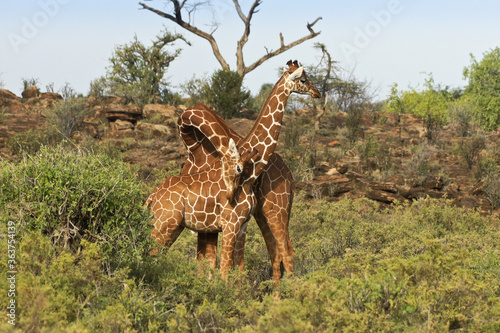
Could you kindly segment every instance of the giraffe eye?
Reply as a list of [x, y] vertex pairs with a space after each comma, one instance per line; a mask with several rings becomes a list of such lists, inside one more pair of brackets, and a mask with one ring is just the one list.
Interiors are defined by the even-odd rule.
[[301, 81], [300, 79], [301, 83], [305, 84], [306, 83], [306, 79], [301, 79]]
[[236, 167], [236, 171], [239, 173], [243, 172], [242, 171], [241, 167], [239, 165], [237, 166]]

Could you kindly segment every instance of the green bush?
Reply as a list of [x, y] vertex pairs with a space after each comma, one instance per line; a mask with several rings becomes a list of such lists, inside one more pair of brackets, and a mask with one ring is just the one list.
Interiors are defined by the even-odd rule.
[[464, 139], [463, 138], [459, 144], [458, 151], [461, 156], [464, 160], [468, 168], [471, 169], [476, 165], [480, 157], [480, 151], [486, 147], [486, 139], [484, 134], [479, 133], [469, 138]]
[[432, 75], [429, 75], [429, 78], [425, 80], [424, 90], [420, 91], [410, 87], [409, 90], [398, 90], [398, 85], [395, 83], [391, 89], [391, 94], [386, 105], [386, 109], [391, 112], [399, 114], [413, 114], [424, 118], [428, 139], [432, 142], [436, 140], [439, 127], [445, 124], [448, 120], [448, 110], [449, 106], [454, 100], [454, 96], [447, 93], [444, 93], [434, 86], [434, 81]]
[[250, 96], [250, 92], [242, 87], [243, 78], [236, 72], [227, 70], [216, 70], [212, 75], [207, 86], [206, 90], [207, 101], [212, 108], [222, 117], [226, 119], [229, 119], [233, 117], [243, 108], [244, 104]]
[[[128, 166], [102, 155], [44, 147], [35, 156], [27, 156], [16, 164], [0, 163], [0, 218], [16, 221], [17, 323], [15, 327], [0, 320], [0, 331], [142, 332], [173, 331], [311, 332], [432, 331], [440, 332], [454, 330], [495, 332], [500, 330], [500, 229], [497, 217], [484, 217], [473, 211], [455, 207], [447, 200], [424, 199], [383, 210], [376, 202], [367, 199], [307, 202], [297, 194], [290, 222], [290, 234], [295, 253], [295, 274], [285, 277], [280, 286], [270, 292], [270, 267], [265, 245], [255, 222], [249, 221], [245, 254], [246, 272], [231, 271], [228, 281], [223, 281], [218, 272], [196, 264], [196, 236], [185, 231], [169, 250], [155, 257], [147, 256], [150, 222], [140, 208], [147, 191]], [[6, 291], [9, 287], [6, 250], [0, 253], [0, 289]], [[0, 224], [0, 248], [7, 249], [6, 224]], [[6, 292], [0, 294], [0, 304], [7, 304], [9, 299]], [[78, 227], [79, 236], [72, 235], [69, 222]], [[63, 233], [80, 241], [64, 242]], [[6, 319], [4, 306], [0, 313]]]
[[463, 73], [465, 78], [468, 79], [468, 85], [465, 90], [465, 95], [474, 107], [475, 114], [481, 125], [487, 130], [496, 130], [500, 125], [500, 46], [483, 53], [483, 57], [479, 62], [472, 54], [470, 66], [465, 68]]
[[4, 162], [0, 163], [0, 204], [4, 209], [5, 216], [18, 222], [18, 229], [38, 231], [49, 237], [54, 243], [73, 250], [77, 249], [81, 240], [84, 239], [101, 244], [108, 260], [119, 263], [122, 256], [139, 262], [148, 248], [149, 222], [146, 212], [141, 208], [147, 194], [145, 185], [137, 181], [134, 171], [127, 165], [103, 155], [96, 155], [80, 150], [68, 151], [59, 146], [55, 148], [43, 147], [35, 156], [25, 156], [20, 162], [11, 164]]

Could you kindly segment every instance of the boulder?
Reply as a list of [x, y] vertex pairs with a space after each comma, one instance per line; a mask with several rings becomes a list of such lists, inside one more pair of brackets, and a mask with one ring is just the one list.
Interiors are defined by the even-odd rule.
[[53, 100], [57, 101], [58, 100], [62, 100], [63, 98], [60, 94], [52, 92], [44, 92], [46, 93], [41, 93], [39, 97], [44, 100]]
[[405, 200], [405, 198], [395, 193], [392, 193], [381, 190], [375, 189], [371, 189], [366, 192], [366, 197], [372, 200], [388, 204], [393, 203], [396, 199], [400, 202], [406, 201]]
[[28, 99], [38, 97], [40, 94], [38, 89], [36, 86], [32, 86], [26, 89], [26, 90], [22, 92], [22, 96], [24, 99]]
[[327, 144], [328, 147], [340, 147], [342, 145], [341, 142], [336, 140], [337, 141], [332, 141]]
[[0, 89], [0, 99], [4, 100], [20, 100], [20, 98], [10, 91], [6, 89]]
[[119, 131], [117, 132], [124, 131], [133, 130], [134, 128], [134, 126], [132, 122], [124, 120], [118, 119], [116, 121], [112, 123], [112, 130], [115, 131]]
[[156, 115], [159, 115], [166, 118], [171, 118], [176, 116], [176, 108], [173, 106], [161, 104], [148, 104], [143, 106], [143, 116], [146, 118], [150, 118]]
[[374, 182], [370, 184], [370, 187], [372, 190], [381, 191], [393, 193], [397, 193], [399, 191], [398, 190], [395, 184], [390, 182]]
[[349, 167], [347, 163], [341, 162], [337, 162], [336, 164], [335, 162], [335, 167], [340, 174], [346, 174], [349, 169]]
[[135, 129], [138, 132], [147, 133], [151, 133], [156, 136], [168, 136], [172, 135], [172, 131], [170, 127], [163, 125], [157, 124], [153, 124], [140, 121], [136, 124]]
[[429, 189], [440, 190], [444, 187], [445, 183], [445, 181], [443, 177], [441, 176], [430, 176], [426, 178], [423, 185], [424, 187]]
[[111, 104], [106, 107], [104, 111], [105, 111], [105, 116], [108, 120], [112, 122], [117, 120], [121, 120], [126, 121], [133, 123], [137, 122], [138, 120], [142, 118], [142, 109], [137, 106], [129, 105]]
[[102, 104], [109, 104], [107, 105], [114, 104], [119, 104], [123, 105], [125, 104], [127, 100], [125, 97], [113, 95], [108, 95], [110, 96], [103, 96], [100, 98], [99, 99]]

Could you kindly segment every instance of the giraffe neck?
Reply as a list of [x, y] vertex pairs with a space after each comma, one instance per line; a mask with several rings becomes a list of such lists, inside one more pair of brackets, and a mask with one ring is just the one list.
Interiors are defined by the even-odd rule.
[[288, 98], [291, 92], [286, 86], [286, 80], [289, 75], [286, 71], [275, 85], [272, 90], [265, 103], [253, 127], [239, 145], [249, 150], [258, 149], [258, 156], [254, 159], [253, 168], [253, 174], [249, 175], [248, 180], [255, 181], [266, 166], [270, 159], [276, 146], [280, 131], [285, 107]]

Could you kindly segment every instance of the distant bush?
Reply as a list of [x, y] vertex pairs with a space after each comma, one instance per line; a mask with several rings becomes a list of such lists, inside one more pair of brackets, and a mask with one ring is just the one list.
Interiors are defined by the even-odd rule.
[[475, 128], [476, 124], [475, 117], [473, 111], [473, 106], [467, 101], [462, 100], [451, 104], [448, 111], [449, 118], [452, 126], [455, 130], [457, 135], [461, 137], [466, 137], [471, 135]]
[[[314, 177], [314, 171], [317, 160], [317, 150], [314, 132], [311, 122], [307, 119], [298, 117], [290, 117], [284, 126], [282, 135], [284, 143], [284, 148], [282, 152], [283, 157], [287, 165], [290, 169], [295, 179], [299, 181], [311, 181]], [[302, 142], [300, 141], [305, 138], [307, 142]]]
[[425, 80], [424, 90], [420, 91], [410, 87], [409, 90], [398, 90], [398, 85], [394, 84], [391, 90], [390, 96], [386, 105], [386, 109], [391, 112], [399, 114], [413, 114], [423, 118], [426, 129], [426, 135], [430, 142], [435, 142], [440, 128], [448, 121], [448, 109], [451, 102], [455, 100], [455, 95], [451, 94], [446, 91], [440, 91], [434, 84], [433, 76], [429, 74], [429, 78]]
[[486, 140], [484, 134], [479, 133], [469, 138], [463, 139], [459, 144], [458, 151], [464, 160], [468, 168], [471, 169], [475, 166], [479, 159], [481, 150], [486, 147]]
[[38, 87], [40, 84], [40, 80], [37, 78], [31, 77], [33, 78], [22, 78], [22, 86], [23, 92], [27, 90], [29, 88], [33, 86], [34, 86]]
[[0, 205], [5, 208], [6, 216], [19, 222], [19, 229], [37, 231], [47, 235], [53, 243], [75, 251], [83, 239], [101, 244], [108, 262], [119, 262], [122, 256], [134, 261], [140, 261], [148, 247], [149, 221], [147, 214], [141, 207], [147, 195], [145, 185], [137, 181], [136, 176], [129, 166], [104, 155], [94, 155], [81, 150], [67, 151], [60, 146], [55, 148], [42, 147], [36, 155], [24, 157], [20, 162], [10, 164], [3, 161], [0, 165]]
[[67, 87], [65, 94], [68, 95], [67, 99], [60, 103], [56, 104], [53, 108], [48, 111], [47, 116], [49, 125], [53, 126], [58, 133], [64, 138], [71, 138], [72, 134], [76, 131], [78, 127], [89, 113], [89, 110], [85, 100], [71, 97], [74, 92], [72, 92], [70, 87]]
[[500, 172], [497, 170], [488, 174], [483, 178], [484, 184], [484, 190], [493, 209], [500, 208]]
[[226, 119], [229, 119], [235, 116], [237, 112], [241, 111], [245, 103], [250, 98], [250, 92], [242, 86], [243, 79], [237, 72], [221, 70], [216, 70], [211, 76], [207, 87], [205, 91], [207, 95], [207, 101], [212, 108], [222, 117]]
[[30, 129], [24, 132], [17, 133], [12, 137], [7, 140], [7, 146], [12, 153], [16, 155], [19, 155], [24, 153], [30, 155], [37, 153], [43, 146], [52, 146], [57, 144], [61, 142], [62, 138], [60, 134], [56, 130], [53, 126], [48, 128], [34, 130]]
[[405, 160], [407, 172], [404, 178], [408, 178], [416, 180], [418, 184], [422, 184], [429, 176], [438, 174], [443, 170], [442, 166], [433, 158], [437, 153], [437, 149], [435, 145], [425, 142], [417, 146], [412, 147], [411, 155], [409, 159]]

